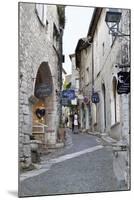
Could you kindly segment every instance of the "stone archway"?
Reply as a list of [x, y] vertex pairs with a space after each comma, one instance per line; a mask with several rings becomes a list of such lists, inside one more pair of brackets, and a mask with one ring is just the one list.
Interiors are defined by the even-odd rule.
[[53, 89], [53, 84], [52, 75], [50, 69], [50, 68], [47, 62], [42, 62], [38, 69], [36, 77], [35, 85], [34, 90], [34, 95], [38, 98], [40, 99], [44, 99], [44, 97], [48, 97], [52, 95]]
[[[35, 80], [34, 92], [34, 96], [39, 100], [33, 105], [32, 114], [33, 112], [33, 134], [35, 138], [36, 139], [41, 141], [45, 146], [52, 143], [55, 144], [56, 142], [56, 131], [54, 125], [54, 111], [53, 113], [54, 107], [54, 95], [55, 95], [53, 87], [53, 80], [50, 68], [47, 62], [42, 62], [38, 69]], [[53, 136], [53, 137], [50, 136], [54, 135]]]
[[112, 80], [111, 91], [111, 125], [113, 125], [117, 123], [118, 122], [120, 122], [120, 99], [118, 94], [117, 93], [117, 78], [114, 76]]
[[85, 111], [85, 107], [83, 102], [82, 101], [81, 108], [81, 128], [84, 129], [86, 128], [86, 124], [85, 113], [86, 115]]

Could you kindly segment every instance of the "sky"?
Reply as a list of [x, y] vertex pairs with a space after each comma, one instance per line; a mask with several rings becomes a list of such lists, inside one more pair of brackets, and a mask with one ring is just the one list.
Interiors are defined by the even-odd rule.
[[63, 63], [63, 66], [67, 74], [71, 74], [71, 62], [69, 56], [71, 54], [75, 53], [75, 49], [79, 39], [87, 36], [87, 34], [91, 19], [92, 18], [93, 8], [87, 7], [80, 7], [70, 6], [66, 6], [65, 12], [66, 16], [66, 20], [64, 32], [63, 39], [63, 53], [65, 56], [65, 63]]

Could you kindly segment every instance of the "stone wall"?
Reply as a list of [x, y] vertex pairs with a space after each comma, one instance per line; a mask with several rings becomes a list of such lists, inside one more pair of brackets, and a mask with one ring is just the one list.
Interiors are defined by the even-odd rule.
[[[92, 89], [94, 86], [94, 91], [99, 93], [100, 102], [96, 104], [91, 103], [92, 130], [93, 131], [97, 131], [101, 133], [107, 133], [111, 137], [119, 141], [128, 147], [123, 151], [119, 148], [114, 155], [114, 159], [113, 166], [116, 177], [120, 180], [120, 184], [126, 184], [129, 189], [130, 183], [130, 148], [130, 126], [130, 95], [122, 94], [124, 95], [118, 95], [116, 90], [116, 96], [118, 100], [116, 106], [116, 120], [114, 123], [112, 114], [114, 109], [113, 102], [113, 79], [118, 80], [117, 74], [120, 70], [116, 64], [130, 64], [130, 40], [129, 36], [126, 36], [113, 38], [109, 33], [108, 27], [106, 26], [105, 19], [107, 9], [103, 9], [96, 27], [93, 39], [93, 44], [94, 66], [94, 76], [92, 76], [92, 53], [90, 45], [85, 51], [85, 49], [81, 51], [80, 79], [82, 77], [80, 84], [80, 89], [84, 95], [89, 95], [91, 102]], [[124, 34], [129, 34], [130, 29], [130, 10], [125, 10], [121, 10], [122, 14], [120, 25], [120, 29]], [[89, 80], [87, 84], [86, 80], [86, 68], [89, 67]], [[104, 120], [104, 94], [103, 84], [105, 87], [105, 109], [106, 115]], [[94, 78], [94, 85], [92, 85], [92, 78]], [[104, 124], [106, 119], [106, 125]], [[82, 111], [81, 116], [82, 118]]]
[[76, 80], [79, 80], [79, 73], [77, 69], [76, 68], [75, 58], [75, 54], [71, 54], [73, 55], [70, 55], [70, 58], [72, 67], [72, 71], [71, 84], [71, 88], [74, 88], [76, 91], [77, 89], [76, 94], [78, 91], [79, 88], [77, 87], [79, 87]]
[[35, 11], [35, 3], [19, 3], [19, 77], [19, 83], [20, 81], [19, 90], [19, 139], [20, 161], [22, 167], [28, 167], [31, 163], [30, 135], [32, 135], [32, 105], [28, 100], [31, 95], [34, 95], [34, 89], [36, 78], [37, 72], [40, 66], [43, 62], [47, 62], [49, 66], [52, 75], [53, 83], [53, 87], [52, 102], [50, 102], [50, 107], [54, 110], [51, 114], [50, 120], [51, 128], [55, 130], [49, 134], [49, 130], [46, 135], [48, 135], [47, 140], [50, 144], [56, 144], [56, 138], [58, 125], [59, 121], [57, 108], [58, 106], [58, 100], [55, 94], [55, 89], [59, 90], [58, 80], [59, 62], [58, 51], [53, 46], [53, 29], [54, 23], [59, 31], [59, 20], [57, 12], [57, 7], [53, 5], [54, 6], [47, 6], [47, 22], [48, 22], [47, 26], [42, 26], [39, 20]]

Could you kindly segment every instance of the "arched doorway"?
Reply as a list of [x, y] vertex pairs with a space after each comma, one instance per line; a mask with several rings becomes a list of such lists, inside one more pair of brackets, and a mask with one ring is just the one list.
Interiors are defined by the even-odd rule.
[[83, 130], [84, 126], [83, 122], [84, 108], [84, 103], [81, 103], [80, 112], [80, 126]]
[[35, 139], [39, 140], [44, 144], [46, 145], [48, 143], [47, 126], [48, 128], [52, 126], [52, 118], [49, 114], [53, 108], [53, 84], [52, 75], [50, 69], [50, 68], [47, 62], [42, 62], [38, 69], [35, 81], [34, 94], [34, 95], [38, 100], [33, 106], [32, 110], [33, 116], [33, 135], [35, 138]]
[[86, 129], [89, 130], [91, 129], [91, 108], [90, 101], [89, 103], [85, 105], [86, 117]]
[[102, 122], [103, 126], [102, 131], [104, 132], [106, 128], [106, 92], [105, 85], [103, 82], [102, 87], [102, 106], [103, 118]]
[[113, 86], [112, 84], [113, 88], [113, 106], [114, 104], [113, 109], [113, 111], [114, 115], [113, 113], [114, 121], [113, 119], [114, 123], [117, 121], [116, 109], [116, 106], [117, 102], [116, 104], [117, 100], [117, 94], [116, 93], [117, 81], [115, 77], [113, 79]]
[[93, 103], [92, 104], [92, 129], [93, 133], [95, 131], [97, 131], [97, 104]]
[[86, 127], [86, 115], [85, 117], [86, 113], [84, 104], [83, 102], [81, 106], [82, 112], [82, 129], [85, 129]]
[[53, 87], [52, 75], [50, 69], [50, 68], [47, 62], [43, 62], [40, 66], [37, 72], [35, 84], [34, 90], [34, 94], [37, 98], [45, 100], [46, 96], [47, 98], [52, 95]]
[[116, 77], [113, 77], [112, 82], [111, 98], [111, 125], [113, 125], [118, 122], [120, 121], [120, 102], [119, 95], [117, 93], [117, 81]]

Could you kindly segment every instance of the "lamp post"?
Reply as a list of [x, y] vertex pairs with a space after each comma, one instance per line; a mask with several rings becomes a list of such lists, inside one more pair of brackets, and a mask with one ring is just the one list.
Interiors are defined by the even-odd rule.
[[94, 53], [93, 42], [93, 40], [91, 44], [92, 52], [92, 96], [94, 93]]

